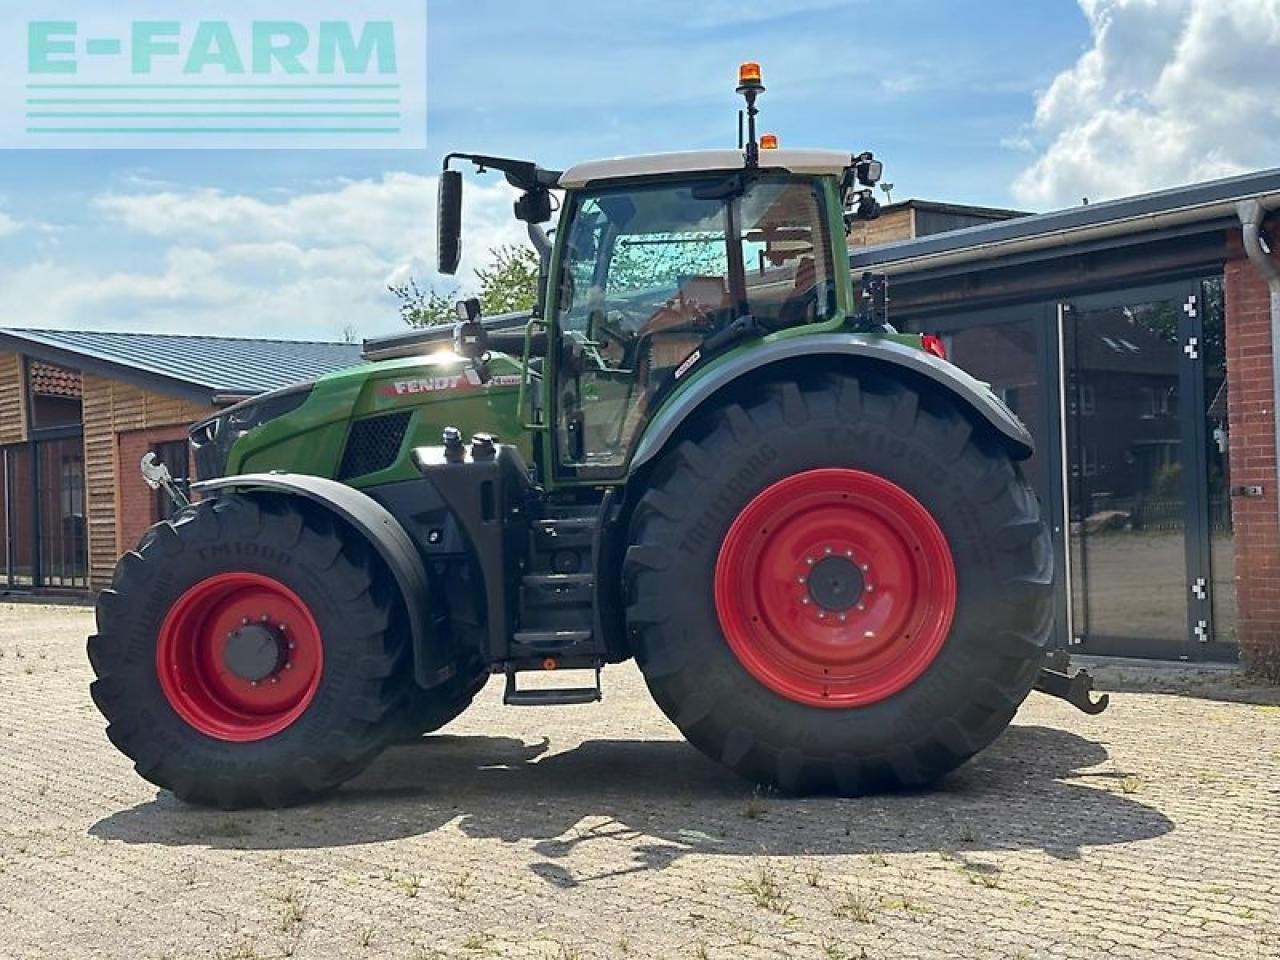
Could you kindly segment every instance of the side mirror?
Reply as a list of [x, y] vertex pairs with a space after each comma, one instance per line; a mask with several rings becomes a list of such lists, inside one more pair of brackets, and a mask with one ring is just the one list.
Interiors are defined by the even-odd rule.
[[437, 234], [438, 258], [438, 269], [441, 274], [452, 275], [456, 273], [460, 261], [462, 200], [462, 174], [458, 171], [447, 170], [442, 172], [439, 183]]
[[850, 208], [846, 211], [845, 218], [848, 225], [856, 221], [868, 221], [877, 219], [881, 212], [881, 206], [874, 198], [870, 189], [866, 189], [857, 192], [850, 199]]

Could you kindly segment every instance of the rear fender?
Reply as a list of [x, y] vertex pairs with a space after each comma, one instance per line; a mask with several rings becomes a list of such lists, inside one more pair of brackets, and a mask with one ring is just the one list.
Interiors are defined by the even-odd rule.
[[194, 484], [192, 489], [206, 496], [232, 491], [244, 496], [266, 493], [277, 493], [301, 497], [319, 506], [360, 533], [383, 561], [397, 584], [404, 602], [412, 638], [416, 682], [426, 689], [449, 680], [455, 671], [451, 639], [440, 635], [432, 618], [430, 585], [423, 561], [413, 541], [391, 513], [368, 495], [335, 480], [301, 474], [273, 473], [231, 476]]
[[655, 459], [688, 418], [716, 394], [747, 375], [800, 358], [818, 360], [871, 360], [903, 370], [935, 383], [953, 395], [964, 409], [991, 428], [1014, 460], [1025, 460], [1034, 453], [1034, 440], [1019, 418], [984, 384], [952, 364], [923, 351], [878, 336], [859, 334], [817, 334], [778, 340], [738, 352], [690, 379], [689, 383], [666, 402], [653, 419], [637, 447], [629, 469], [632, 474]]

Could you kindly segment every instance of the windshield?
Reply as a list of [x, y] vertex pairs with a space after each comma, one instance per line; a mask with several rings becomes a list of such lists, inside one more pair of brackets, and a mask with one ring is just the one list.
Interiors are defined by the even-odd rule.
[[830, 319], [836, 311], [835, 281], [825, 231], [823, 198], [816, 179], [761, 175], [737, 190], [737, 180], [719, 177], [681, 183], [612, 188], [579, 194], [571, 211], [562, 261], [557, 322], [562, 334], [577, 345], [582, 360], [565, 366], [560, 429], [562, 461], [568, 465], [615, 466], [624, 463], [637, 427], [677, 370], [710, 334], [747, 312], [767, 330]]

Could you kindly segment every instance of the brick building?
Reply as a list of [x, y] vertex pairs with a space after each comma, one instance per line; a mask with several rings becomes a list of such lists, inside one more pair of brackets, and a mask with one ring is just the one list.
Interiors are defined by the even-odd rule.
[[909, 238], [922, 237], [1027, 216], [1026, 212], [1000, 208], [993, 208], [911, 199], [883, 205], [880, 216], [873, 220], [854, 221], [847, 236], [850, 248], [872, 247]]
[[889, 274], [893, 323], [904, 329], [941, 334], [957, 364], [992, 384], [1037, 436], [1037, 453], [1026, 469], [1048, 511], [1062, 571], [1057, 624], [1059, 642], [1085, 652], [1190, 659], [1235, 659], [1241, 652], [1249, 663], [1280, 676], [1280, 517], [1277, 500], [1276, 393], [1272, 349], [1280, 322], [1280, 169], [1033, 216], [988, 217], [992, 221], [937, 233], [902, 212], [852, 255], [855, 274], [869, 270]]
[[359, 362], [358, 345], [145, 334], [0, 329], [0, 591], [89, 591], [106, 585], [119, 554], [136, 542], [143, 530], [167, 514], [168, 502], [148, 489], [137, 467], [143, 455], [154, 450], [177, 477], [189, 476], [191, 469], [186, 441], [186, 427], [222, 406]]

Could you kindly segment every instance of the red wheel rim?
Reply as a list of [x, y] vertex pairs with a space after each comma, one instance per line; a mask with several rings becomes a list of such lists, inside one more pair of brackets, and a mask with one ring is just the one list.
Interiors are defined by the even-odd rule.
[[161, 688], [176, 713], [194, 729], [216, 739], [239, 742], [261, 740], [285, 730], [305, 712], [319, 686], [324, 658], [319, 631], [309, 609], [292, 590], [270, 577], [248, 572], [215, 575], [192, 586], [172, 606], [161, 627], [157, 645], [157, 671]]
[[731, 526], [720, 549], [715, 572], [715, 605], [726, 640], [743, 667], [770, 690], [797, 703], [830, 708], [861, 707], [892, 696], [917, 680], [938, 655], [950, 630], [956, 601], [956, 578], [951, 552], [942, 531], [928, 510], [906, 491], [886, 479], [857, 470], [830, 468], [803, 472], [774, 483], [752, 499]]

